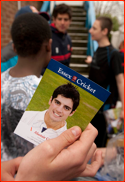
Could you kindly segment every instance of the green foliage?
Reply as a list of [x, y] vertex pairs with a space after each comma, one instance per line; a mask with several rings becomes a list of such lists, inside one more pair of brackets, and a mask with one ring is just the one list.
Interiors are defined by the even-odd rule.
[[114, 31], [118, 31], [119, 27], [119, 22], [117, 17], [116, 16], [114, 17], [113, 18], [111, 14], [98, 14], [100, 15], [96, 15], [96, 17], [103, 16], [111, 18], [112, 22], [113, 22], [113, 26], [112, 30]]

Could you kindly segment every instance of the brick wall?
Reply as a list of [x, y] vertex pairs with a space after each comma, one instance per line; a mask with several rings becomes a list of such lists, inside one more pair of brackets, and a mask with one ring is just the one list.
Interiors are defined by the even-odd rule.
[[[1, 48], [5, 47], [10, 41], [11, 40], [10, 31], [12, 23], [14, 19], [14, 17], [16, 13], [18, 10], [18, 6], [17, 1], [2, 1], [1, 4]], [[21, 3], [21, 7], [28, 5], [31, 5], [35, 7], [36, 7], [39, 11], [41, 7], [43, 2], [41, 1], [20, 1]]]

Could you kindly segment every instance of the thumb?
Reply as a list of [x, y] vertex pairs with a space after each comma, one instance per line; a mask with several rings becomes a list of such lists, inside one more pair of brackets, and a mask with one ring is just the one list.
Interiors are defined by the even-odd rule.
[[73, 127], [69, 129], [68, 129], [65, 131], [60, 135], [56, 138], [49, 140], [48, 141], [49, 143], [52, 147], [55, 153], [55, 156], [52, 157], [54, 157], [58, 155], [58, 153], [68, 146], [75, 142], [80, 136], [81, 135], [81, 131], [80, 127], [76, 126]]

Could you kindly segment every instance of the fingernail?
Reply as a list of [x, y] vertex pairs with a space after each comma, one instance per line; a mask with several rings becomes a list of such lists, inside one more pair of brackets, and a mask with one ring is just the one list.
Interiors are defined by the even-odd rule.
[[71, 131], [75, 137], [79, 136], [80, 135], [80, 131], [78, 127], [76, 127], [71, 130]]

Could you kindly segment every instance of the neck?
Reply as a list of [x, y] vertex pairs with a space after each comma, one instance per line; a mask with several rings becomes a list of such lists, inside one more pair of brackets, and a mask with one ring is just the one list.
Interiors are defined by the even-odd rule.
[[47, 128], [51, 128], [55, 130], [62, 128], [65, 124], [65, 121], [56, 122], [52, 120], [51, 119], [49, 115], [48, 110], [45, 114], [44, 119], [45, 124], [46, 123]]
[[40, 61], [36, 59], [38, 58], [33, 57], [35, 58], [26, 58], [18, 57], [18, 61], [15, 67], [11, 68], [9, 74], [13, 77], [25, 77], [30, 75], [34, 75], [38, 77], [40, 77], [42, 70], [43, 66], [43, 62], [42, 60]]
[[108, 37], [105, 37], [100, 40], [98, 42], [97, 40], [99, 47], [103, 47], [111, 45], [110, 44]]

